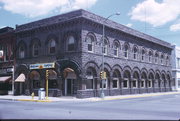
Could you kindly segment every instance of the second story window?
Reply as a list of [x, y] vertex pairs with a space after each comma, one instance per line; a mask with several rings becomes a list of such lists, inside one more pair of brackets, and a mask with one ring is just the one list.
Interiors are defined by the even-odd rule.
[[159, 56], [157, 52], [155, 55], [155, 63], [158, 64], [158, 60]]
[[177, 68], [180, 68], [180, 58], [177, 58]]
[[19, 58], [21, 58], [21, 59], [25, 57], [25, 50], [24, 46], [20, 46], [19, 49]]
[[37, 43], [36, 42], [33, 46], [33, 56], [35, 57], [39, 55], [39, 47]]
[[119, 49], [119, 44], [116, 42], [114, 42], [114, 44], [113, 48], [114, 54], [113, 52], [114, 56], [118, 57], [118, 51], [119, 53], [118, 49], [119, 51], [118, 47]]
[[4, 59], [4, 52], [3, 47], [4, 46], [0, 45], [0, 61], [3, 61]]
[[128, 55], [129, 49], [128, 45], [125, 45], [124, 48], [124, 56], [127, 60], [128, 59]]
[[152, 61], [152, 55], [153, 57], [152, 51], [149, 51], [149, 55], [148, 53], [149, 59], [150, 64]]
[[67, 44], [67, 51], [74, 51], [75, 49], [75, 40], [73, 36], [69, 36], [71, 37], [68, 37]]
[[54, 54], [56, 51], [56, 43], [54, 39], [52, 39], [51, 41], [50, 39], [49, 46], [49, 54]]
[[94, 52], [94, 40], [93, 36], [88, 35], [87, 37], [88, 51], [89, 52]]
[[144, 61], [145, 59], [145, 49], [142, 49], [142, 56], [141, 60]]
[[163, 65], [164, 55], [162, 53], [161, 58], [161, 65]]
[[166, 58], [166, 65], [169, 66], [170, 64], [170, 59], [168, 55]]
[[108, 49], [108, 42], [105, 38], [104, 43], [104, 47], [103, 54], [106, 55], [107, 55]]
[[134, 47], [133, 52], [133, 57], [136, 61], [137, 60], [138, 52], [138, 48], [136, 47]]

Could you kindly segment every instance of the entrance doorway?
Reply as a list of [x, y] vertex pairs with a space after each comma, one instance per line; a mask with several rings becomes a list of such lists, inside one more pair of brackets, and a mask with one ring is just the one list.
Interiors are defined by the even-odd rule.
[[73, 69], [69, 68], [67, 68], [64, 70], [65, 84], [65, 91], [64, 89], [65, 93], [65, 96], [74, 96], [76, 93], [77, 89], [77, 85], [76, 81], [77, 83], [76, 76], [76, 75]]
[[66, 79], [66, 93], [64, 93], [68, 96], [70, 96], [74, 95], [74, 85], [75, 79]]

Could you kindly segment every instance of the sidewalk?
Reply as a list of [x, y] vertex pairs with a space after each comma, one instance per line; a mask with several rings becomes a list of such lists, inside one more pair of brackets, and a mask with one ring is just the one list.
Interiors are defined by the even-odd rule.
[[20, 101], [27, 101], [42, 102], [50, 102], [65, 101], [77, 102], [78, 101], [82, 102], [83, 101], [95, 101], [110, 100], [126, 99], [134, 98], [138, 98], [147, 97], [154, 96], [167, 95], [176, 94], [180, 94], [180, 92], [161, 92], [157, 93], [150, 93], [140, 94], [126, 95], [110, 96], [106, 96], [102, 99], [103, 98], [97, 97], [87, 98], [81, 99], [74, 97], [63, 96], [61, 97], [48, 97], [48, 100], [38, 100], [38, 96], [35, 96], [33, 100], [31, 96], [22, 96], [24, 95], [19, 96], [5, 95], [0, 95], [0, 100], [5, 100]]

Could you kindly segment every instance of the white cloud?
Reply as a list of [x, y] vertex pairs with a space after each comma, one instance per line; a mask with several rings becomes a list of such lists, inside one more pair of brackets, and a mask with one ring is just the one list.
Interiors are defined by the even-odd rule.
[[146, 22], [154, 26], [155, 27], [160, 26], [166, 24], [166, 23], [174, 20], [177, 19], [180, 14], [180, 0], [163, 0], [160, 3], [154, 0], [147, 0], [143, 2], [138, 4], [134, 7], [132, 9], [130, 13], [128, 14], [130, 15], [132, 20], [137, 20], [142, 22]]
[[133, 24], [129, 23], [125, 26], [130, 27], [132, 27], [132, 25]]
[[174, 24], [170, 26], [170, 31], [177, 32], [175, 31], [180, 31], [180, 23], [176, 24]]
[[48, 13], [55, 12], [64, 12], [68, 11], [82, 8], [85, 9], [89, 8], [95, 4], [97, 0], [0, 0], [0, 3], [3, 3], [3, 6], [0, 6], [4, 9], [13, 13], [24, 15], [28, 17], [35, 17], [48, 14]]

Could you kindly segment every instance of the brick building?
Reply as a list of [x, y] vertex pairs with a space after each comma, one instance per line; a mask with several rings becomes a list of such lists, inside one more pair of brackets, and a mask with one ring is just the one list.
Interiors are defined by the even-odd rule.
[[14, 61], [14, 54], [15, 40], [14, 29], [10, 27], [5, 27], [0, 29], [0, 94], [8, 94], [8, 90], [9, 91], [11, 90], [12, 78], [13, 74], [12, 76]]
[[[100, 96], [102, 85], [99, 75], [101, 70], [102, 64], [102, 23], [106, 19], [102, 17], [81, 9], [64, 14], [17, 26], [15, 31], [16, 35], [16, 46], [18, 47], [16, 52], [17, 58], [17, 62], [15, 76], [21, 78], [22, 74], [26, 78], [22, 81], [22, 85], [16, 84], [16, 94], [25, 94], [29, 95], [34, 91], [37, 95], [38, 88], [45, 88], [46, 82], [46, 75], [45, 73], [48, 68], [49, 72], [49, 95], [54, 96], [69, 95], [81, 98]], [[170, 63], [171, 51], [172, 49], [170, 44], [166, 42], [119, 24], [108, 19], [105, 24], [105, 38], [104, 60], [105, 70], [107, 74], [107, 80], [103, 88], [105, 95], [117, 95], [141, 93], [160, 92], [171, 91], [171, 67]]]

